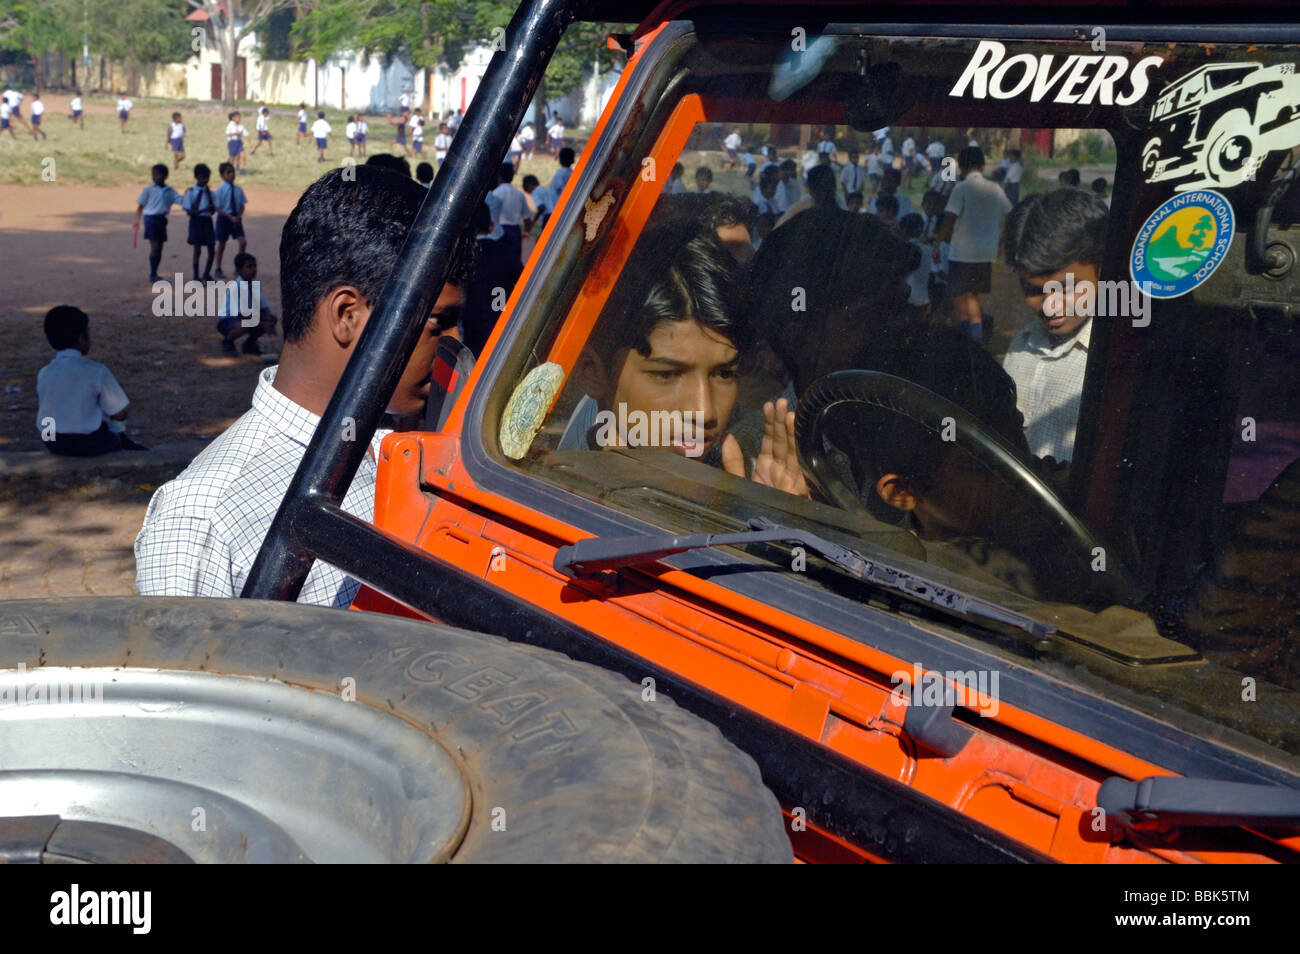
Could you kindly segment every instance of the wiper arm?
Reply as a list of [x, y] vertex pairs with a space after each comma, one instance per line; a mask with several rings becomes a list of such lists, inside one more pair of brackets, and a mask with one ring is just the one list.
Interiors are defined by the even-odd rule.
[[556, 553], [553, 565], [556, 570], [572, 577], [588, 576], [637, 564], [653, 562], [668, 556], [695, 549], [768, 543], [795, 544], [815, 553], [855, 578], [955, 613], [998, 621], [1018, 628], [1038, 638], [1050, 637], [1058, 628], [1008, 608], [879, 561], [805, 530], [778, 525], [762, 517], [749, 519], [750, 531], [677, 535], [644, 535], [608, 538], [588, 538], [560, 548]]
[[1165, 829], [1176, 826], [1243, 827], [1300, 826], [1300, 791], [1279, 786], [1182, 777], [1152, 777], [1137, 781], [1114, 777], [1103, 782], [1098, 791], [1097, 804], [1123, 827], [1134, 829]]

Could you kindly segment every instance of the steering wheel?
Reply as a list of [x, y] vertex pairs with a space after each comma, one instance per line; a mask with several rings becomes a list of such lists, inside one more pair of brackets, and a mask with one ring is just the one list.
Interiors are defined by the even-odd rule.
[[833, 411], [854, 406], [907, 417], [939, 440], [946, 424], [953, 432], [950, 442], [1011, 488], [1053, 532], [1077, 567], [1091, 567], [1095, 548], [1102, 547], [1108, 557], [1106, 573], [1089, 574], [1095, 580], [1090, 597], [1126, 603], [1134, 589], [1127, 571], [1120, 563], [1116, 549], [1106, 546], [1081, 519], [1071, 512], [1022, 456], [954, 402], [906, 379], [881, 371], [853, 370], [830, 373], [811, 384], [800, 398], [796, 416], [797, 451], [806, 475], [816, 490], [842, 509], [857, 512], [868, 510], [856, 492], [838, 474], [825, 450], [828, 425]]

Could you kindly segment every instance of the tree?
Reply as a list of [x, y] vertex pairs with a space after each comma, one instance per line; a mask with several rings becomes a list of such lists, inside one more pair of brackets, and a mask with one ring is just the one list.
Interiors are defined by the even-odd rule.
[[47, 52], [59, 51], [74, 55], [80, 39], [81, 4], [68, 0], [0, 0], [0, 47], [25, 54], [32, 60], [37, 91], [42, 90], [45, 81], [40, 57]]
[[131, 92], [136, 93], [136, 81], [140, 68], [149, 64], [185, 60], [191, 55], [191, 28], [184, 18], [186, 6], [182, 0], [96, 0], [92, 8], [91, 25], [97, 50], [112, 59], [124, 61], [129, 71]]
[[[426, 69], [426, 83], [431, 83], [432, 68], [444, 62], [454, 69], [469, 49], [480, 43], [493, 43], [508, 24], [518, 4], [499, 0], [481, 0], [469, 6], [462, 0], [316, 0], [294, 25], [293, 32], [307, 54], [321, 61], [345, 50], [388, 55], [405, 52], [416, 69]], [[614, 55], [605, 46], [606, 29], [597, 23], [573, 23], [564, 34], [535, 98], [539, 120], [545, 117], [547, 84], [567, 92], [580, 82], [585, 68], [594, 62], [611, 63]], [[425, 103], [431, 90], [426, 86]]]
[[[596, 63], [609, 68], [615, 61], [615, 53], [608, 49], [606, 39], [610, 30], [607, 24], [580, 21], [571, 24], [565, 31], [534, 96], [535, 113], [539, 127], [543, 125], [547, 116], [548, 90], [553, 88], [565, 94], [580, 84], [586, 69]], [[471, 15], [465, 19], [466, 29], [459, 35], [462, 50], [478, 42], [490, 42], [496, 28], [505, 28], [516, 8], [516, 4], [499, 0], [486, 0], [475, 5]], [[450, 65], [455, 66], [459, 59], [459, 53], [454, 61], [449, 58]]]
[[188, 5], [207, 14], [211, 29], [209, 34], [217, 49], [222, 64], [222, 100], [224, 105], [233, 106], [235, 100], [237, 59], [239, 45], [243, 38], [251, 33], [275, 11], [291, 5], [291, 0], [249, 0], [249, 8], [241, 18], [240, 0], [186, 0]]

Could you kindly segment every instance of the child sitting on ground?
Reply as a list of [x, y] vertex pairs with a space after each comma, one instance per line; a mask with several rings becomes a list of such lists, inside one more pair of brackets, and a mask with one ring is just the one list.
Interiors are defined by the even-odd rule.
[[37, 377], [39, 403], [37, 426], [44, 444], [51, 453], [63, 456], [88, 457], [120, 450], [148, 450], [127, 437], [124, 424], [129, 400], [107, 366], [84, 357], [90, 348], [89, 319], [85, 312], [71, 305], [61, 305], [49, 310], [44, 319], [44, 333], [56, 353], [54, 360], [40, 370]]

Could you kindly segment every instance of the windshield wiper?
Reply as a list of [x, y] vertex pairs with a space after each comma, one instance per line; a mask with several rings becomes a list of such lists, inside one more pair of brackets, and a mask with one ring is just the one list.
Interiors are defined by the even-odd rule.
[[1098, 791], [1097, 805], [1124, 827], [1135, 829], [1165, 829], [1176, 826], [1242, 827], [1300, 826], [1300, 791], [1280, 786], [1183, 777], [1152, 777], [1136, 781], [1113, 777], [1103, 782]]
[[748, 520], [751, 530], [728, 533], [705, 533], [681, 535], [642, 535], [608, 538], [588, 538], [560, 548], [553, 559], [555, 569], [571, 577], [588, 576], [633, 565], [653, 562], [668, 556], [695, 549], [769, 543], [784, 543], [802, 546], [859, 580], [955, 613], [997, 621], [1021, 629], [1035, 637], [1045, 638], [1057, 633], [1057, 627], [1014, 610], [955, 589], [880, 561], [801, 529], [782, 526], [760, 516]]

